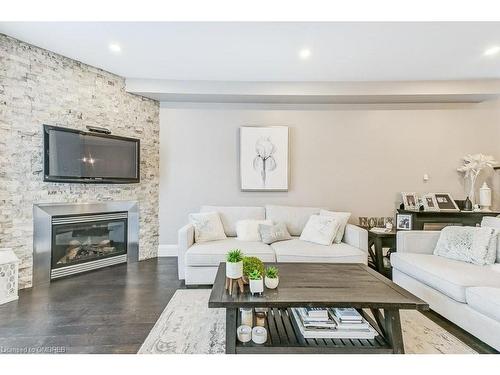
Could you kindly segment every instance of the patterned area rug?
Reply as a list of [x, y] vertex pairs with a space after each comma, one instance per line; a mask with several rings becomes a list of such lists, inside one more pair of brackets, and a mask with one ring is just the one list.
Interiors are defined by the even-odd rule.
[[[209, 289], [193, 289], [191, 290], [177, 290], [143, 344], [137, 353], [162, 354], [210, 354], [225, 353], [225, 309], [208, 309]], [[476, 352], [458, 339], [417, 311], [403, 310], [401, 316], [405, 349], [407, 354], [470, 354]]]

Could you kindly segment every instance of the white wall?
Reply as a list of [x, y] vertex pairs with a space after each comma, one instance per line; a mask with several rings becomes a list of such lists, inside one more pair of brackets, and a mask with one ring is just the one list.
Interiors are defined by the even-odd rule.
[[[267, 203], [322, 206], [340, 210], [350, 210], [353, 214], [352, 222], [357, 223], [358, 216], [392, 216], [401, 191], [432, 192], [451, 192], [455, 199], [465, 199], [463, 181], [456, 171], [464, 154], [480, 152], [493, 155], [500, 161], [500, 101], [478, 104], [378, 105], [328, 105], [304, 106], [233, 104], [201, 104], [163, 103], [160, 112], [160, 244], [176, 244], [178, 228], [187, 222], [187, 214], [198, 210], [202, 204], [227, 205], [263, 205]], [[239, 184], [238, 145], [238, 127], [247, 125], [285, 125], [290, 127], [291, 182], [289, 192], [241, 192]], [[488, 179], [494, 186], [495, 206], [500, 209], [500, 171]], [[425, 172], [430, 175], [430, 182], [424, 183], [422, 177]]]

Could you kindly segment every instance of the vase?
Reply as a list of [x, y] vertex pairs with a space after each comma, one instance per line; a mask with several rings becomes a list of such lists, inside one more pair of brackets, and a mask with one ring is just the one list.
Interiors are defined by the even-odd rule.
[[239, 261], [241, 262], [232, 263], [230, 262], [226, 262], [226, 277], [233, 279], [237, 279], [242, 277], [243, 275], [243, 261]]
[[463, 210], [466, 211], [471, 211], [473, 210], [473, 206], [471, 200], [470, 201], [469, 196], [467, 196], [466, 200], [464, 202]]
[[274, 278], [268, 278], [266, 275], [265, 280], [265, 286], [270, 289], [276, 289], [279, 283], [279, 279], [278, 277]]
[[473, 206], [475, 203], [475, 187], [476, 183], [477, 175], [475, 176], [471, 176], [470, 179], [470, 190], [468, 196]]
[[479, 198], [480, 202], [479, 203], [482, 211], [488, 212], [491, 211], [490, 208], [492, 201], [491, 189], [489, 187], [486, 182], [484, 182], [480, 189], [480, 193]]
[[252, 294], [259, 293], [259, 294], [263, 292], [264, 288], [263, 281], [262, 277], [261, 279], [254, 280], [250, 279], [249, 281], [250, 291]]

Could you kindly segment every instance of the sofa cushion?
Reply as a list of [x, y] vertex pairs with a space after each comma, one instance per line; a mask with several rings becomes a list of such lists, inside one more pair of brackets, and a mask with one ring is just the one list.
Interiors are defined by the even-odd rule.
[[341, 243], [344, 236], [346, 226], [347, 226], [350, 216], [351, 218], [351, 213], [349, 212], [338, 212], [325, 210], [321, 209], [320, 211], [320, 215], [325, 216], [331, 216], [338, 220], [340, 224], [339, 229], [336, 234], [333, 242], [336, 243]]
[[195, 242], [198, 243], [217, 240], [225, 239], [226, 237], [220, 217], [217, 212], [207, 212], [203, 213], [197, 213], [189, 214], [189, 219], [191, 223], [194, 227], [194, 232]]
[[264, 207], [248, 207], [226, 206], [202, 206], [199, 212], [218, 212], [220, 216], [225, 232], [227, 236], [235, 237], [237, 235], [236, 228], [236, 223], [240, 220], [250, 219], [257, 220], [265, 220], [265, 211]]
[[496, 241], [497, 233], [494, 228], [486, 227], [454, 226], [447, 226], [440, 231], [440, 236], [434, 251], [434, 255], [438, 255], [443, 257], [479, 265], [492, 264], [495, 262], [496, 254]]
[[337, 219], [330, 216], [311, 215], [300, 236], [300, 240], [314, 243], [327, 246], [331, 245], [340, 227], [340, 223]]
[[259, 232], [263, 243], [270, 244], [274, 242], [288, 240], [292, 238], [288, 231], [285, 223], [279, 223], [272, 225], [265, 225], [259, 224]]
[[227, 252], [233, 249], [239, 249], [243, 252], [245, 256], [255, 256], [264, 262], [275, 262], [275, 255], [273, 250], [270, 246], [259, 241], [257, 242], [243, 242], [233, 238], [229, 238], [224, 240], [207, 242], [208, 243], [195, 244], [188, 249], [185, 256], [186, 265], [191, 266], [217, 266], [220, 262], [224, 262]]
[[293, 236], [300, 236], [305, 226], [311, 215], [319, 214], [320, 208], [312, 207], [281, 206], [273, 205], [268, 205], [265, 207], [266, 213], [266, 219], [272, 220], [275, 223], [284, 222], [287, 226], [289, 233]]
[[[481, 223], [481, 227], [490, 227], [495, 229], [500, 232], [500, 217], [491, 217], [485, 216], [484, 218], [483, 216]], [[499, 235], [498, 233], [497, 238], [496, 263], [500, 263], [500, 233]]]
[[481, 266], [429, 254], [405, 253], [391, 253], [391, 263], [394, 268], [437, 290], [451, 298], [459, 302], [466, 303], [466, 297], [465, 292], [468, 287], [483, 286], [500, 287], [500, 274], [494, 271], [492, 266]]
[[272, 221], [268, 220], [255, 220], [247, 219], [238, 221], [236, 225], [237, 239], [241, 241], [261, 241], [261, 236], [259, 230], [259, 225], [273, 225]]
[[367, 253], [357, 248], [344, 243], [326, 246], [300, 240], [301, 239], [293, 239], [291, 240], [276, 242], [271, 245], [276, 254], [276, 258], [278, 262], [310, 262], [333, 263], [367, 263]]
[[500, 288], [484, 287], [472, 287], [466, 289], [466, 300], [468, 305], [475, 310], [495, 320], [500, 322]]

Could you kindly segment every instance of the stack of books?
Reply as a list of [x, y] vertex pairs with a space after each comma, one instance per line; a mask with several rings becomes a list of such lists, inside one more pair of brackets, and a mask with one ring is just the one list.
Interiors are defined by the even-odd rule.
[[312, 309], [308, 308], [292, 308], [293, 317], [299, 330], [305, 339], [311, 339], [319, 338], [362, 339], [373, 339], [378, 334], [365, 319], [354, 308], [316, 308]]

